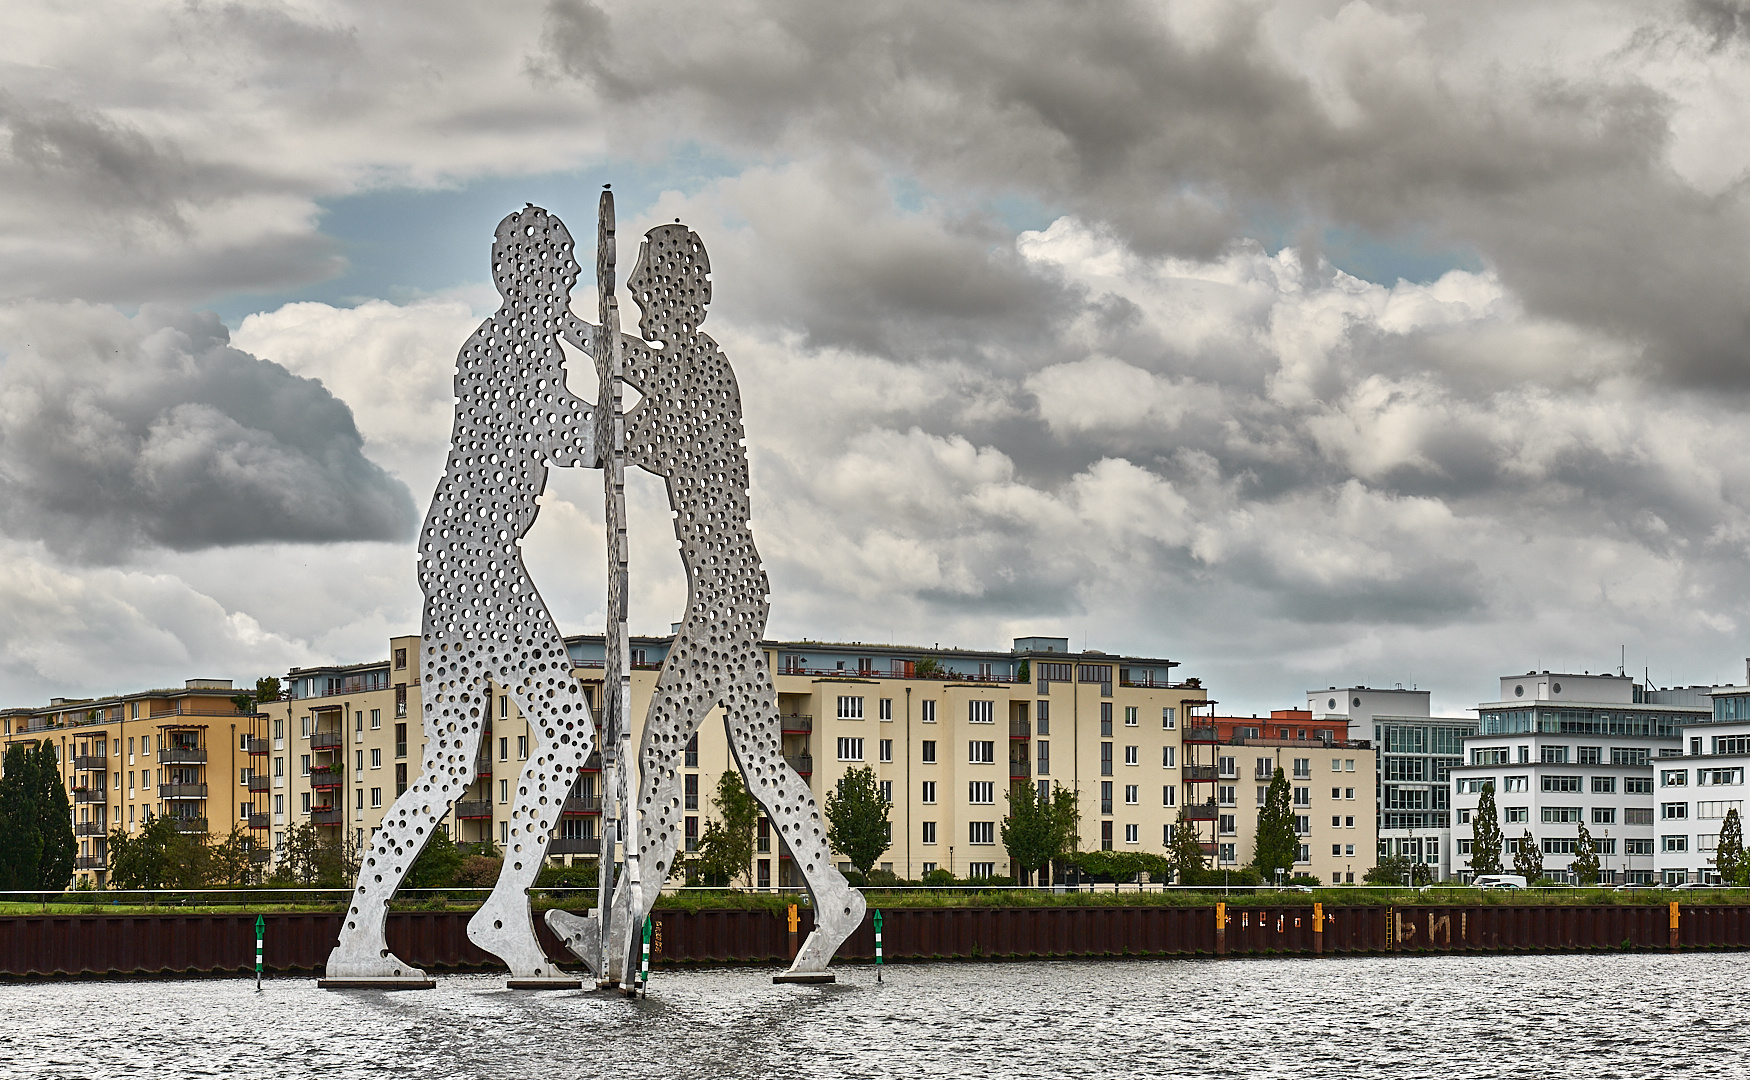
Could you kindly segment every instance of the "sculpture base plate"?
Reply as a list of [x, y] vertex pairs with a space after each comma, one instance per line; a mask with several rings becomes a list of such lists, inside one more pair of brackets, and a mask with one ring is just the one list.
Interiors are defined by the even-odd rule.
[[318, 988], [327, 989], [427, 990], [436, 988], [435, 980], [386, 977], [378, 978], [366, 977], [343, 977], [339, 978], [322, 978], [317, 981]]
[[582, 980], [566, 977], [553, 978], [508, 979], [505, 984], [507, 989], [514, 990], [577, 990], [583, 987]]
[[794, 973], [787, 972], [772, 976], [774, 984], [792, 983], [797, 984], [830, 984], [836, 982], [836, 976], [830, 973], [818, 972], [814, 973], [804, 972]]

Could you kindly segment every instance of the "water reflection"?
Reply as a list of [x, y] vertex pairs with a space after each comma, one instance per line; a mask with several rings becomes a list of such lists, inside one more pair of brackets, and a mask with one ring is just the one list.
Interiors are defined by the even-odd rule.
[[258, 996], [251, 980], [97, 982], [13, 985], [0, 992], [0, 1075], [9, 1077], [262, 1076], [477, 1078], [1011, 1077], [1028, 1076], [1171, 1077], [1556, 1077], [1584, 1071], [1589, 1080], [1666, 1075], [1741, 1078], [1749, 1073], [1738, 988], [1750, 980], [1750, 954], [1624, 955], [933, 964], [891, 967], [880, 985], [870, 967], [845, 967], [832, 987], [773, 986], [768, 968], [655, 973], [648, 1001], [590, 993], [515, 993], [488, 976], [446, 977], [433, 992], [319, 992], [310, 978], [272, 980]]

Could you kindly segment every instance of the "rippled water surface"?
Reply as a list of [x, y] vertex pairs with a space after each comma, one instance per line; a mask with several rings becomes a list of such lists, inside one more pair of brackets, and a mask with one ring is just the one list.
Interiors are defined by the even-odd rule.
[[904, 965], [888, 969], [881, 985], [870, 967], [842, 967], [834, 987], [773, 986], [768, 968], [655, 973], [648, 1001], [600, 994], [509, 992], [492, 976], [443, 976], [432, 992], [318, 991], [312, 978], [276, 978], [258, 995], [251, 980], [42, 983], [0, 986], [0, 1077], [67, 1077], [280, 1076], [464, 1078], [679, 1077], [1357, 1077], [1731, 1077], [1750, 1077], [1745, 987], [1750, 986], [1750, 954], [1608, 955]]

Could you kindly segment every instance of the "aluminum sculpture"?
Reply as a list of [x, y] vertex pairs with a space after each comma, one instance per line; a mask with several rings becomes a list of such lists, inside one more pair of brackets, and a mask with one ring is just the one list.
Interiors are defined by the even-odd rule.
[[[500, 222], [493, 249], [494, 277], [504, 303], [472, 336], [458, 355], [452, 448], [421, 534], [419, 579], [425, 596], [420, 662], [426, 748], [420, 776], [394, 804], [367, 853], [323, 986], [430, 986], [426, 974], [391, 954], [385, 939], [386, 906], [418, 854], [469, 781], [494, 692], [511, 694], [535, 731], [536, 748], [519, 780], [500, 880], [468, 927], [470, 941], [507, 962], [513, 988], [578, 986], [544, 955], [534, 932], [526, 893], [543, 860], [554, 818], [600, 734], [605, 795], [597, 908], [591, 917], [550, 910], [546, 922], [606, 986], [632, 979], [638, 928], [672, 869], [680, 838], [680, 755], [705, 716], [721, 707], [731, 752], [753, 796], [778, 830], [813, 897], [817, 923], [785, 977], [815, 980], [864, 916], [864, 900], [835, 869], [813, 794], [783, 758], [775, 688], [760, 645], [769, 611], [767, 582], [749, 527], [748, 473], [739, 393], [732, 369], [714, 341], [699, 330], [710, 300], [709, 261], [699, 236], [678, 222], [649, 231], [628, 284], [641, 309], [640, 338], [621, 334], [615, 295], [615, 237], [612, 193], [603, 193], [598, 221], [598, 327], [575, 318], [568, 305], [578, 270], [571, 237], [557, 217], [532, 205]], [[593, 721], [562, 638], [521, 561], [520, 550], [551, 466], [603, 468], [608, 557], [608, 617], [602, 709]], [[659, 675], [635, 759], [630, 753], [624, 469], [628, 462], [665, 480], [688, 580], [687, 610]], [[600, 392], [595, 406], [566, 390], [562, 339], [592, 356]], [[631, 412], [621, 412], [622, 383], [643, 394]]]

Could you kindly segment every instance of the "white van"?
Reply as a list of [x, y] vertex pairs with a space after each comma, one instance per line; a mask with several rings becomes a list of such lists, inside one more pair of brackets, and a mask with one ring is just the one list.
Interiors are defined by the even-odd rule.
[[1481, 889], [1510, 890], [1524, 890], [1527, 886], [1526, 878], [1520, 875], [1483, 875], [1478, 877], [1473, 881], [1473, 885]]

